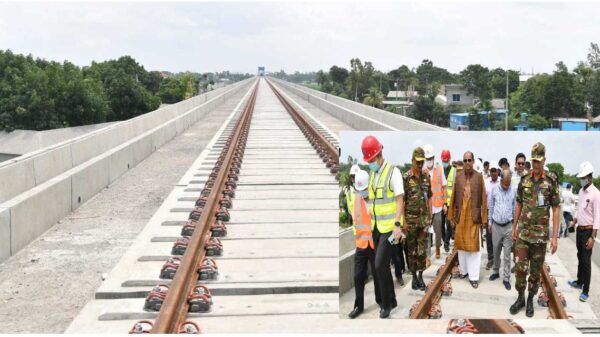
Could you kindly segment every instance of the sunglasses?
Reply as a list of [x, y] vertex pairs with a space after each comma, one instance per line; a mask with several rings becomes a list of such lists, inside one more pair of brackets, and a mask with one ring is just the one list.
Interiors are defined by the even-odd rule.
[[523, 162], [517, 162], [517, 165], [519, 166], [523, 166], [526, 164]]
[[466, 163], [467, 162], [473, 162], [473, 159], [465, 159], [462, 161]]

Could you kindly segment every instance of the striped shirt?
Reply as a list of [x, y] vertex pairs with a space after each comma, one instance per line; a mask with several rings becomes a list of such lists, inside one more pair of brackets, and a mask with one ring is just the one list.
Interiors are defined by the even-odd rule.
[[493, 187], [488, 199], [488, 222], [491, 226], [493, 221], [500, 224], [504, 224], [512, 221], [516, 204], [516, 189], [511, 185], [506, 191], [500, 185]]

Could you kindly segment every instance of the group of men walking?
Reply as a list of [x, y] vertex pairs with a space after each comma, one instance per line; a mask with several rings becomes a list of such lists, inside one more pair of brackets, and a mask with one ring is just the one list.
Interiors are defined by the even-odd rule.
[[[348, 207], [353, 219], [356, 242], [355, 269], [354, 277], [356, 296], [354, 308], [348, 317], [355, 318], [364, 311], [364, 288], [370, 263], [375, 285], [375, 298], [380, 307], [380, 318], [387, 318], [397, 305], [390, 263], [394, 262], [397, 279], [403, 285], [402, 273], [407, 266], [412, 276], [411, 289], [426, 290], [423, 273], [429, 264], [428, 253], [431, 233], [435, 233], [435, 257], [439, 259], [442, 243], [446, 252], [450, 250], [450, 238], [454, 237], [454, 248], [458, 254], [460, 278], [467, 278], [473, 288], [479, 287], [482, 239], [484, 228], [488, 249], [488, 269], [493, 266], [492, 281], [500, 277], [501, 254], [503, 249], [503, 283], [507, 290], [511, 290], [510, 277], [511, 252], [514, 252], [517, 299], [509, 309], [513, 315], [526, 307], [526, 316], [533, 317], [533, 298], [538, 291], [548, 240], [552, 255], [557, 251], [560, 195], [557, 176], [545, 169], [545, 146], [539, 142], [533, 146], [531, 172], [525, 169], [525, 154], [516, 155], [516, 170], [512, 173], [506, 159], [486, 167], [469, 151], [465, 152], [461, 161], [450, 162], [450, 150], [441, 151], [442, 165], [436, 164], [432, 145], [414, 148], [411, 169], [403, 174], [383, 157], [383, 146], [374, 136], [366, 136], [362, 143], [363, 160], [369, 164], [369, 173], [354, 165], [351, 171], [354, 189], [346, 193]], [[583, 289], [582, 295], [589, 291], [591, 250], [600, 222], [600, 192], [593, 186], [591, 165], [587, 161], [578, 174], [590, 182], [581, 189], [589, 195], [588, 204], [592, 213], [589, 218], [584, 216], [580, 226], [576, 217], [570, 225], [577, 226], [578, 244], [581, 235], [582, 248], [589, 250], [581, 255], [578, 279], [569, 283], [574, 287]], [[553, 213], [552, 239], [549, 236], [549, 222], [551, 209]], [[525, 301], [525, 288], [529, 293]]]

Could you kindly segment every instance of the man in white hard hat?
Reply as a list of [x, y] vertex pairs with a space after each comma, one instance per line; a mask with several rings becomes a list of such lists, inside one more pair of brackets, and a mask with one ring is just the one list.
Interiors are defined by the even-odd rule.
[[356, 297], [353, 311], [348, 316], [353, 319], [359, 316], [364, 311], [364, 291], [365, 283], [368, 277], [368, 265], [370, 264], [374, 282], [376, 302], [381, 305], [381, 296], [378, 283], [377, 276], [375, 272], [374, 251], [374, 244], [372, 231], [371, 218], [368, 207], [365, 201], [368, 195], [369, 175], [366, 171], [360, 170], [356, 173], [354, 185], [355, 193], [354, 191], [353, 220], [353, 231], [355, 238], [356, 249], [354, 260], [354, 277], [355, 293]]
[[423, 170], [429, 174], [431, 183], [431, 189], [433, 194], [432, 199], [432, 224], [435, 235], [435, 247], [436, 251], [435, 256], [436, 260], [440, 258], [440, 248], [442, 244], [443, 237], [442, 222], [447, 211], [446, 198], [447, 200], [446, 187], [447, 183], [443, 167], [438, 164], [435, 164], [435, 156], [432, 145], [428, 144], [423, 147], [425, 155], [425, 165]]
[[579, 299], [583, 302], [588, 300], [591, 277], [591, 256], [598, 229], [600, 228], [600, 193], [593, 183], [593, 165], [588, 161], [581, 163], [577, 178], [580, 178], [581, 187], [579, 194], [576, 216], [570, 224], [571, 227], [575, 226], [576, 232], [576, 240], [578, 263], [578, 267], [577, 280], [569, 281], [570, 286], [578, 289], [582, 289]]

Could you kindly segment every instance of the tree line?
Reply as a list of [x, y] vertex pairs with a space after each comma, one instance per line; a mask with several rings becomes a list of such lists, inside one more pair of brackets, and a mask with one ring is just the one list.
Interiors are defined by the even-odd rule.
[[[577, 117], [588, 118], [600, 114], [600, 49], [596, 43], [590, 43], [586, 61], [580, 61], [575, 68], [570, 70], [563, 62], [558, 62], [554, 71], [550, 74], [541, 74], [533, 76], [521, 85], [519, 78], [519, 71], [500, 68], [491, 69], [479, 64], [469, 65], [457, 74], [435, 65], [430, 59], [423, 60], [416, 68], [404, 65], [387, 72], [377, 70], [371, 62], [353, 58], [348, 69], [335, 65], [331, 66], [328, 71], [321, 70], [317, 72], [301, 74], [297, 72], [292, 76], [282, 71], [271, 75], [297, 83], [306, 82], [315, 89], [383, 109], [383, 101], [389, 90], [418, 91], [418, 96], [412, 99], [413, 105], [407, 110], [407, 115], [418, 120], [448, 128], [450, 112], [468, 112], [471, 129], [480, 129], [479, 111], [496, 111], [491, 103], [493, 99], [506, 99], [508, 81], [509, 117], [509, 130], [519, 123], [520, 113], [525, 112], [529, 114], [528, 123], [530, 128], [545, 128], [550, 126], [550, 120], [555, 117]], [[435, 101], [443, 84], [462, 84], [468, 93], [478, 97], [480, 101], [475, 107], [467, 108], [451, 103], [445, 106]], [[504, 120], [498, 120], [492, 123], [492, 129], [504, 130]], [[399, 113], [396, 107], [392, 106], [386, 110]]]
[[175, 74], [166, 72], [148, 71], [130, 56], [123, 56], [115, 60], [100, 62], [92, 62], [90, 66], [79, 67], [68, 61], [61, 63], [12, 53], [10, 50], [0, 50], [0, 130], [11, 131], [15, 129], [43, 130], [125, 120], [157, 109], [162, 104], [172, 104], [191, 97], [207, 90], [219, 78], [227, 77], [233, 81], [250, 77], [250, 74], [208, 73], [203, 74], [188, 72]]

